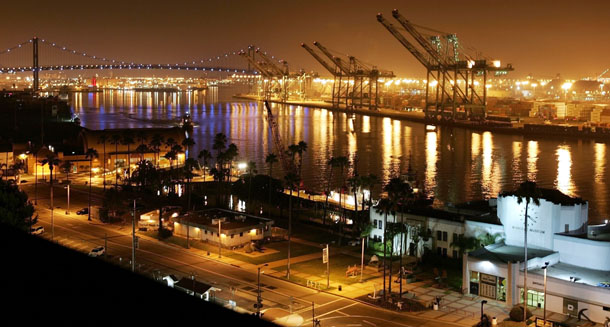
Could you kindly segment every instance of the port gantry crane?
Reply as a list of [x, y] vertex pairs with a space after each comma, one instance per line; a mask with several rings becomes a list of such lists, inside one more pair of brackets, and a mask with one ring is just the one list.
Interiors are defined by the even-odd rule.
[[311, 54], [325, 69], [329, 71], [334, 78], [332, 96], [332, 102], [333, 106], [345, 105], [346, 108], [360, 108], [377, 109], [378, 105], [378, 79], [384, 77], [394, 77], [393, 72], [381, 71], [374, 67], [370, 68], [353, 56], [348, 56], [347, 61], [331, 53], [328, 49], [318, 42], [312, 43], [334, 64], [330, 64], [319, 55], [310, 47], [304, 43], [300, 45]]
[[241, 51], [239, 54], [248, 60], [249, 69], [252, 65], [263, 78], [258, 83], [257, 93], [265, 99], [270, 100], [275, 94], [281, 102], [288, 100], [289, 94], [289, 90], [294, 87], [294, 83], [298, 82], [299, 86], [298, 92], [301, 98], [305, 97], [307, 89], [311, 87], [311, 75], [305, 73], [302, 70], [297, 73], [290, 73], [288, 63], [284, 60], [275, 61], [273, 57], [270, 57], [262, 50], [251, 45], [248, 47], [248, 51]]
[[287, 156], [286, 149], [283, 144], [279, 131], [278, 124], [272, 112], [271, 107], [268, 100], [265, 100], [264, 103], [266, 110], [268, 123], [271, 130], [273, 140], [276, 153], [278, 154], [279, 160], [281, 164], [285, 174], [293, 173], [295, 172], [295, 168], [291, 160]]
[[[377, 19], [427, 70], [425, 104], [424, 110], [426, 119], [431, 120], [450, 120], [461, 119], [484, 120], [486, 116], [485, 110], [487, 99], [487, 78], [488, 72], [493, 72], [497, 75], [502, 75], [514, 69], [511, 64], [501, 68], [500, 61], [489, 62], [485, 59], [474, 59], [459, 52], [459, 43], [456, 35], [428, 29], [433, 32], [442, 34], [446, 44], [444, 54], [442, 44], [441, 37], [437, 35], [427, 38], [416, 29], [422, 27], [411, 23], [394, 8], [392, 15], [421, 48], [416, 46], [399, 31], [397, 27], [387, 21], [381, 13], [377, 13]], [[419, 50], [423, 48], [424, 54]]]

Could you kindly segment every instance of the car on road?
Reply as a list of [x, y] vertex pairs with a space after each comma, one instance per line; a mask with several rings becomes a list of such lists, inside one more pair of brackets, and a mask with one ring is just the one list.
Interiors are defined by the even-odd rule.
[[355, 240], [352, 240], [348, 242], [348, 245], [353, 246], [357, 246], [361, 244], [361, 240], [359, 239]]
[[39, 235], [43, 233], [44, 233], [44, 227], [42, 226], [34, 226], [30, 228], [30, 234], [35, 235]]
[[87, 215], [89, 212], [88, 208], [83, 208], [79, 210], [75, 213], [78, 215]]
[[105, 247], [103, 246], [99, 246], [94, 248], [87, 254], [91, 257], [97, 257], [103, 255], [105, 252]]

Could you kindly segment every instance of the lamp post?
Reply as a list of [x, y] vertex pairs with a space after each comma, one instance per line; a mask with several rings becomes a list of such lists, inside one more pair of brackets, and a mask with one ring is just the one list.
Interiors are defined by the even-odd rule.
[[482, 302], [481, 300], [481, 321], [483, 321], [484, 313], [484, 304], [488, 303], [487, 302], [487, 300], [483, 300]]
[[546, 306], [547, 280], [547, 271], [549, 264], [549, 262], [545, 262], [544, 267], [543, 265], [542, 269], [544, 273], [544, 277], [543, 281], [544, 287], [543, 306], [543, 317], [544, 327], [546, 327]]
[[67, 183], [66, 190], [67, 188], [67, 209], [65, 213], [67, 215], [71, 214], [70, 213], [70, 183]]
[[262, 306], [261, 288], [260, 279], [261, 271], [261, 267], [269, 266], [267, 265], [269, 264], [265, 264], [261, 266], [260, 266], [257, 268], [258, 272], [258, 276], [257, 283], [258, 287], [257, 292], [257, 301], [256, 305], [257, 313], [257, 317], [261, 318], [260, 317], [260, 310]]

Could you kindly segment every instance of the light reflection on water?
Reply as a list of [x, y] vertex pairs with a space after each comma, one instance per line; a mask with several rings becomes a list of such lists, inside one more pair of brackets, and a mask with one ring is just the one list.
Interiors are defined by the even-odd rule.
[[[303, 170], [306, 188], [321, 191], [328, 175], [327, 160], [332, 156], [358, 157], [358, 170], [360, 174], [374, 173], [385, 182], [397, 172], [406, 173], [410, 158], [412, 167], [422, 187], [441, 202], [457, 202], [497, 196], [498, 192], [512, 189], [527, 178], [536, 181], [543, 187], [556, 187], [567, 194], [579, 196], [590, 201], [590, 219], [598, 221], [608, 217], [608, 198], [606, 144], [587, 140], [530, 139], [522, 136], [485, 133], [455, 128], [440, 128], [434, 132], [426, 132], [425, 125], [381, 117], [352, 115], [320, 109], [273, 105], [273, 111], [277, 118], [284, 146], [303, 140], [309, 144], [305, 157]], [[239, 147], [241, 160], [255, 160], [258, 172], [266, 172], [265, 157], [274, 147], [268, 125], [262, 113], [264, 109], [255, 102], [235, 100], [230, 96], [240, 90], [218, 87], [204, 91], [187, 93], [108, 91], [101, 93], [73, 93], [71, 100], [74, 112], [81, 118], [83, 126], [94, 129], [113, 128], [164, 127], [175, 126], [183, 114], [190, 112], [196, 125], [193, 135], [196, 145], [192, 148], [195, 154], [205, 148], [210, 150], [215, 133], [223, 132]], [[274, 168], [275, 177], [283, 176], [279, 170]], [[340, 177], [335, 173], [335, 185], [339, 184]], [[378, 193], [381, 188], [379, 184], [373, 192]]]

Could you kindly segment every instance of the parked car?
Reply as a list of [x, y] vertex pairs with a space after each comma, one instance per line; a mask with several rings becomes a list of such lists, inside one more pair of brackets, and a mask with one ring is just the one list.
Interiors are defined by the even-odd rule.
[[352, 240], [348, 242], [348, 245], [353, 246], [357, 246], [361, 244], [361, 240], [359, 239], [355, 240]]
[[34, 226], [30, 228], [30, 234], [35, 235], [39, 235], [43, 233], [44, 233], [44, 227], [42, 226]]
[[88, 208], [84, 208], [79, 210], [75, 213], [78, 215], [87, 215], [89, 212]]
[[94, 248], [87, 254], [91, 257], [97, 257], [102, 255], [105, 253], [105, 249], [104, 246], [99, 246]]

